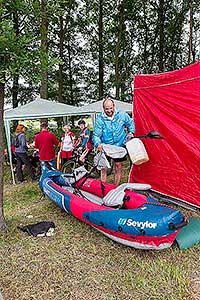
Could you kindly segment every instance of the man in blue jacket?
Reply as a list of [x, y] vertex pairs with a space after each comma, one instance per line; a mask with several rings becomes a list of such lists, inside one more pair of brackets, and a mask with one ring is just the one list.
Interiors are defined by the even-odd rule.
[[[116, 109], [114, 101], [110, 97], [106, 97], [103, 103], [103, 108], [104, 112], [103, 112], [97, 117], [94, 128], [93, 137], [94, 146], [99, 150], [97, 151], [102, 151], [103, 147], [102, 144], [108, 144], [118, 146], [124, 146], [125, 139], [128, 131], [128, 135], [133, 135], [135, 131], [135, 126], [133, 121], [127, 113], [120, 111]], [[122, 175], [122, 167], [124, 158], [118, 158], [114, 159], [115, 165], [115, 185], [119, 185]], [[107, 169], [101, 169], [101, 180], [106, 182], [107, 178]]]

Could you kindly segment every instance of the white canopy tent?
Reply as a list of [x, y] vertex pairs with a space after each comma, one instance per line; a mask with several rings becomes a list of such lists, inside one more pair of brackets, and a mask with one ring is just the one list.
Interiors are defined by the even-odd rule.
[[[12, 161], [11, 144], [10, 123], [15, 120], [23, 120], [38, 119], [54, 117], [58, 117], [84, 115], [91, 115], [94, 123], [94, 121], [97, 113], [103, 112], [103, 100], [95, 102], [85, 105], [81, 107], [77, 107], [44, 99], [38, 98], [37, 99], [29, 103], [19, 107], [5, 111], [4, 114], [4, 119], [6, 136], [8, 148], [9, 159], [11, 168], [13, 183], [15, 183], [14, 173], [13, 168]], [[115, 104], [117, 109], [124, 111], [128, 113], [132, 113], [132, 104], [126, 103], [121, 101], [115, 100]]]
[[59, 117], [75, 115], [82, 114], [82, 112], [79, 112], [79, 108], [77, 107], [64, 104], [51, 101], [45, 99], [37, 98], [37, 99], [29, 103], [19, 107], [5, 111], [4, 114], [4, 118], [5, 130], [8, 148], [9, 160], [10, 162], [12, 175], [13, 183], [15, 183], [14, 174], [12, 163], [11, 143], [10, 124], [12, 121], [17, 120], [24, 120], [37, 119], [53, 117]]

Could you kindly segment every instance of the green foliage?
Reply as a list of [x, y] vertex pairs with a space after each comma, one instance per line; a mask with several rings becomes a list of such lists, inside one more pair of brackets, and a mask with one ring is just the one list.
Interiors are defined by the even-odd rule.
[[[46, 1], [47, 32], [40, 29], [42, 15], [40, 1], [17, 0], [15, 1], [1, 1], [0, 12], [2, 16], [0, 26], [0, 71], [1, 81], [7, 74], [6, 78], [12, 79], [17, 73], [23, 80], [18, 90], [18, 97], [21, 102], [29, 101], [35, 93], [39, 93], [40, 83], [43, 78], [43, 72], [48, 71], [48, 87], [49, 97], [70, 104], [76, 104], [80, 101], [97, 100], [99, 87], [99, 32], [100, 0], [89, 1], [85, 0]], [[104, 92], [113, 94], [117, 86], [120, 90], [121, 99], [130, 100], [132, 92], [129, 85], [134, 75], [139, 72], [148, 73], [157, 72], [160, 58], [160, 10], [159, 1], [131, 0], [118, 1], [114, 0], [110, 1], [102, 1], [103, 9], [103, 30], [102, 34], [104, 87]], [[162, 47], [164, 52], [163, 63], [166, 71], [180, 68], [186, 65], [188, 61], [189, 1], [164, 1], [163, 9], [164, 19], [164, 39]], [[196, 60], [200, 54], [198, 47], [199, 16], [200, 12], [199, 0], [193, 2], [193, 46]], [[123, 28], [118, 58], [119, 62], [120, 78], [116, 81], [116, 50], [118, 38], [119, 14], [119, 4], [124, 4]], [[47, 50], [41, 47], [41, 33], [47, 34]], [[8, 97], [12, 96], [12, 80], [6, 84]]]

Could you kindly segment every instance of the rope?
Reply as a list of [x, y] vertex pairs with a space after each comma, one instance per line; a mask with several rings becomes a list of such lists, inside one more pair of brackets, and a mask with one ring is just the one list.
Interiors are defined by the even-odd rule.
[[200, 76], [198, 76], [196, 77], [187, 79], [171, 83], [164, 84], [152, 86], [141, 87], [137, 87], [133, 89], [135, 90], [139, 90], [146, 89], [157, 88], [167, 86], [174, 85], [186, 82], [192, 81], [200, 78]]

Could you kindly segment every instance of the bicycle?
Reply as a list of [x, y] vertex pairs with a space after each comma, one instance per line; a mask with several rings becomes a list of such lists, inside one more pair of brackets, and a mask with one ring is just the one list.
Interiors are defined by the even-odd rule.
[[94, 150], [90, 151], [86, 156], [84, 160], [84, 162], [81, 158], [84, 153], [80, 152], [76, 147], [73, 152], [73, 156], [66, 162], [65, 162], [61, 168], [61, 172], [66, 173], [73, 173], [75, 169], [81, 166], [84, 166], [87, 171], [90, 172], [90, 169], [91, 171], [93, 167], [93, 171], [91, 175], [96, 178], [98, 178], [100, 175], [100, 171], [95, 168], [94, 167], [94, 162], [93, 164], [95, 154]]
[[[74, 170], [79, 167], [84, 165], [85, 168], [89, 173], [92, 169], [92, 173], [91, 176], [98, 178], [100, 175], [100, 170], [96, 169], [98, 168], [94, 166], [94, 157], [96, 154], [94, 150], [90, 151], [85, 157], [84, 163], [81, 159], [81, 155], [82, 156], [84, 152], [80, 152], [76, 147], [73, 152], [73, 156], [66, 163], [65, 162], [61, 168], [61, 171], [65, 173], [74, 173]], [[162, 138], [159, 134], [159, 133], [155, 131], [152, 131], [147, 134], [140, 136], [136, 136], [132, 139], [137, 138]], [[114, 169], [114, 163], [112, 158], [110, 158], [109, 162], [112, 168], [108, 169], [107, 175], [111, 175], [113, 173]], [[128, 158], [127, 161], [127, 165], [125, 168], [128, 170], [130, 170], [132, 164], [130, 158]]]

